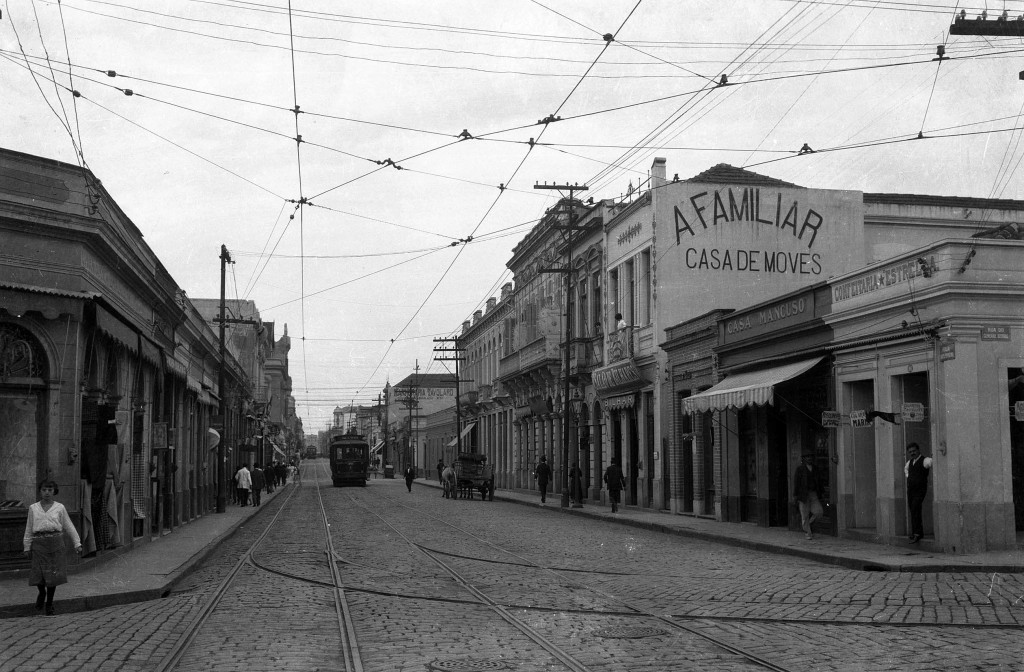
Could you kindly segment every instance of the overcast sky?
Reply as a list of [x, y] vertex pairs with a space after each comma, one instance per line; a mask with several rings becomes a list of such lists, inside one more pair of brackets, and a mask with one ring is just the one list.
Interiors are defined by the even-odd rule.
[[[441, 362], [431, 362], [433, 338], [451, 334], [510, 278], [504, 268], [512, 248], [556, 197], [532, 187], [537, 181], [587, 183], [594, 198], [618, 198], [645, 179], [654, 156], [666, 156], [668, 174], [685, 179], [722, 162], [810, 188], [1024, 199], [1020, 170], [1024, 48], [1021, 39], [948, 36], [954, 10], [1024, 13], [1022, 1], [798, 0], [383, 1], [363, 4], [310, 0], [275, 0], [111, 0], [4, 0], [0, 39], [0, 146], [75, 164], [77, 144], [87, 164], [144, 235], [151, 248], [190, 297], [213, 298], [219, 294], [219, 245], [226, 244], [235, 260], [228, 279], [228, 296], [255, 300], [264, 318], [292, 337], [290, 368], [298, 410], [308, 433], [324, 428], [335, 405], [374, 400], [388, 378], [394, 383], [414, 371], [445, 372]], [[942, 43], [950, 60], [932, 61]], [[545, 127], [536, 123], [551, 114], [562, 119]], [[714, 87], [724, 72], [730, 86]], [[805, 143], [817, 153], [797, 155]]]

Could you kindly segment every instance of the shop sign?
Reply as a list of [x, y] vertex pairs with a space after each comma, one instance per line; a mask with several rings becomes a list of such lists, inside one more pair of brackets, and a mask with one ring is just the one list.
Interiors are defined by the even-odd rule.
[[934, 256], [925, 259], [921, 257], [881, 268], [866, 275], [861, 276], [853, 280], [834, 285], [832, 289], [834, 304], [888, 287], [898, 285], [918, 277], [930, 278], [938, 269]]
[[821, 425], [825, 428], [837, 428], [841, 426], [841, 412], [837, 411], [822, 411], [822, 416]]
[[907, 402], [902, 405], [901, 414], [902, 419], [907, 422], [922, 422], [924, 419], [924, 407], [922, 403], [915, 403]]
[[1015, 419], [1019, 422], [1024, 422], [1024, 401], [1015, 401], [1014, 411]]
[[956, 355], [955, 344], [955, 340], [951, 339], [947, 339], [940, 342], [939, 357], [940, 361], [947, 361], [955, 359]]
[[981, 340], [988, 341], [1007, 341], [1011, 340], [1008, 326], [983, 326], [981, 329]]
[[767, 334], [788, 327], [810, 321], [815, 315], [814, 296], [813, 291], [782, 301], [768, 304], [762, 308], [755, 309], [736, 316], [730, 316], [721, 322], [720, 335], [723, 343], [729, 343]]
[[871, 421], [869, 421], [865, 410], [855, 410], [850, 413], [851, 424], [855, 427], [864, 427], [871, 426]]

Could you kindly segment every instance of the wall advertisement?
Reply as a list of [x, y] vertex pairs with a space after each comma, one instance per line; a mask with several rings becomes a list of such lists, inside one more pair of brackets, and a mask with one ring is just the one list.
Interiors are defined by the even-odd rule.
[[807, 189], [766, 185], [723, 185], [703, 183], [670, 183], [660, 190], [655, 203], [658, 226], [657, 281], [659, 318], [662, 325], [675, 324], [718, 307], [740, 309], [799, 289], [866, 265], [863, 224], [863, 200], [861, 192]]

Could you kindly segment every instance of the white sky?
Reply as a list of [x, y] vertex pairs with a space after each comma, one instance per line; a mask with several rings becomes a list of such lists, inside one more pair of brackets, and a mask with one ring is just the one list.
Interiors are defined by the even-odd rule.
[[[431, 357], [434, 337], [453, 334], [505, 281], [511, 249], [554, 201], [554, 192], [533, 190], [536, 181], [588, 183], [593, 198], [616, 198], [645, 178], [654, 155], [667, 157], [668, 175], [687, 178], [723, 162], [812, 188], [1024, 199], [1020, 170], [1024, 55], [1022, 39], [948, 36], [953, 10], [1024, 13], [1024, 2], [925, 0], [589, 0], [396, 1], [359, 3], [292, 1], [293, 64], [287, 3], [282, 0], [109, 0], [3, 0], [0, 24], [0, 146], [73, 163], [77, 160], [64, 114], [92, 169], [189, 296], [207, 298], [219, 295], [219, 248], [225, 243], [236, 261], [228, 281], [228, 298], [248, 298], [294, 340], [289, 365], [299, 412], [308, 433], [324, 428], [335, 405], [374, 400], [388, 377], [395, 383], [413, 371], [444, 372]], [[804, 142], [817, 151], [865, 143], [871, 146], [795, 156]], [[535, 122], [553, 113], [564, 119], [543, 129]], [[313, 202], [289, 221], [300, 195]], [[931, 61], [944, 41], [949, 62]], [[723, 72], [734, 86], [712, 89]], [[79, 99], [71, 101], [67, 61]], [[463, 128], [481, 139], [456, 141]], [[896, 142], [920, 133], [941, 138]], [[295, 100], [302, 146], [295, 142]], [[391, 158], [404, 170], [373, 163]], [[445, 247], [472, 234], [470, 245]], [[606, 50], [602, 34], [616, 34]]]

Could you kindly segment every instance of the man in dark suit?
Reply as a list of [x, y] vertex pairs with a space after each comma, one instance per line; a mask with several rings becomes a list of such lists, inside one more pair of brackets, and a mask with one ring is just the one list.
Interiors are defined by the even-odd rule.
[[928, 457], [922, 457], [919, 446], [915, 441], [907, 446], [907, 460], [904, 471], [907, 484], [907, 495], [911, 525], [910, 543], [918, 543], [923, 537], [922, 507], [927, 494], [928, 484], [928, 476], [933, 463], [932, 458]]

